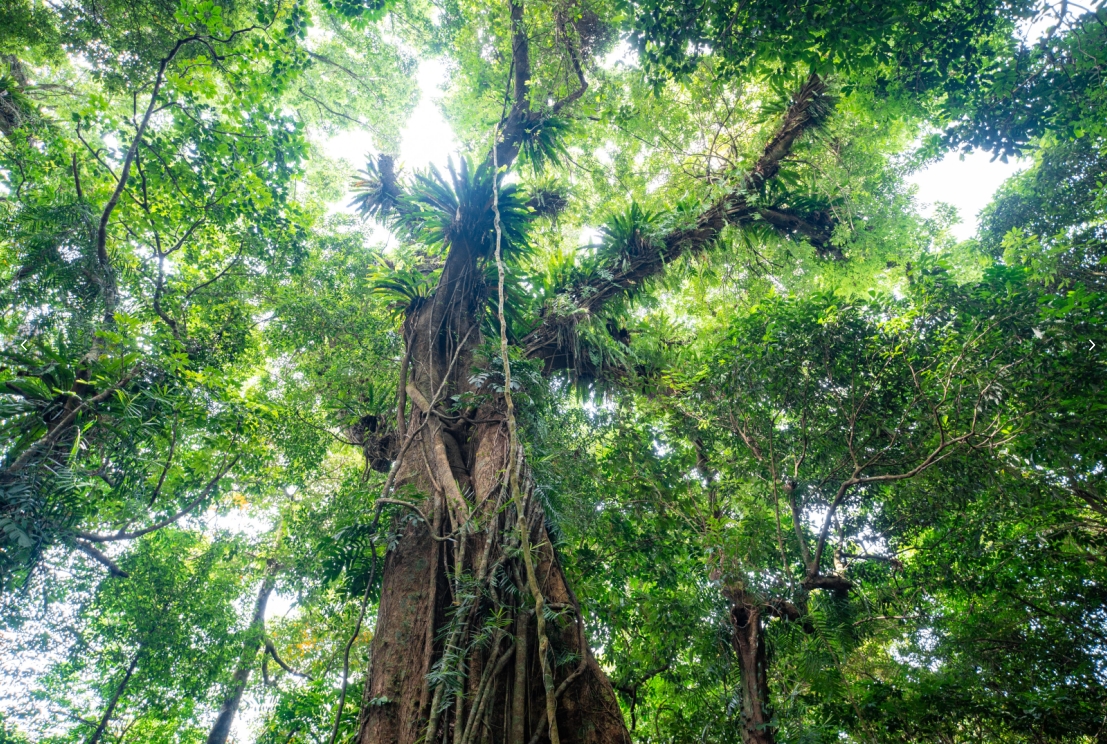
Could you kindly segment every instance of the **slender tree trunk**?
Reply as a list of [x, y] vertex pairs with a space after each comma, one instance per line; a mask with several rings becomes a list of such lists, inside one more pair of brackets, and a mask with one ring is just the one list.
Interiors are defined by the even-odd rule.
[[246, 644], [232, 678], [230, 687], [207, 739], [207, 744], [225, 744], [229, 736], [232, 724], [240, 705], [251, 672], [256, 660], [257, 652], [264, 642], [264, 623], [267, 601], [275, 586], [275, 563], [269, 563], [256, 602], [250, 625], [247, 632]]
[[87, 744], [98, 744], [102, 737], [120, 699], [135, 671], [141, 650], [141, 646], [133, 657], [123, 678], [117, 687], [102, 716], [97, 727], [88, 740]]
[[762, 607], [757, 603], [749, 601], [744, 592], [727, 592], [732, 602], [730, 615], [733, 628], [733, 644], [739, 659], [742, 694], [742, 739], [745, 744], [775, 744], [775, 735], [769, 703], [768, 662], [765, 645]]
[[[410, 356], [412, 415], [407, 427], [415, 437], [396, 479], [408, 494], [422, 493], [421, 511], [431, 523], [410, 520], [385, 558], [379, 610], [358, 737], [358, 744], [457, 743], [528, 744], [546, 739], [546, 696], [534, 623], [521, 618], [535, 605], [526, 584], [514, 509], [504, 482], [509, 461], [520, 463], [530, 544], [541, 591], [548, 608], [560, 614], [548, 631], [551, 659], [573, 655], [576, 659], [553, 669], [558, 689], [557, 726], [564, 744], [630, 741], [612, 687], [584, 642], [579, 609], [550, 544], [542, 512], [520, 450], [509, 452], [503, 398], [492, 385], [480, 388], [473, 380], [473, 367], [496, 367], [489, 360], [473, 358], [481, 341], [480, 320], [488, 295], [474, 246], [453, 243], [434, 296], [405, 320], [404, 335]], [[515, 663], [489, 664], [493, 648], [474, 646], [474, 636], [496, 613], [511, 620], [503, 631], [515, 635]], [[427, 675], [440, 680], [442, 668], [465, 677], [449, 687], [427, 683]], [[460, 395], [473, 395], [478, 404], [475, 410], [454, 410], [448, 405]], [[469, 711], [483, 711], [470, 727], [466, 720]], [[513, 584], [520, 589], [508, 595], [501, 588]]]

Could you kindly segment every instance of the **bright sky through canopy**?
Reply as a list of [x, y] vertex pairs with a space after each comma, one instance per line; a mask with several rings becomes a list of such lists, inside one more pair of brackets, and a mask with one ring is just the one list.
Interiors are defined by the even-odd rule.
[[[421, 169], [432, 163], [443, 169], [452, 154], [456, 157], [457, 145], [453, 132], [445, 120], [437, 102], [447, 78], [445, 66], [440, 59], [427, 59], [420, 62], [417, 78], [420, 90], [420, 101], [412, 112], [404, 129], [400, 149], [400, 160], [408, 170]], [[362, 168], [367, 154], [376, 152], [372, 135], [368, 130], [349, 130], [331, 138], [322, 145], [328, 157], [345, 159]]]
[[[980, 151], [966, 155], [951, 151], [943, 159], [908, 177], [909, 182], [918, 187], [917, 198], [923, 212], [930, 214], [936, 202], [944, 202], [956, 207], [961, 221], [952, 227], [952, 233], [959, 240], [969, 239], [976, 233], [979, 212], [989, 203], [999, 186], [1008, 178], [1024, 168], [1026, 163], [1012, 159], [1007, 164]], [[457, 141], [439, 106], [438, 100], [447, 81], [447, 71], [441, 59], [427, 59], [420, 63], [417, 78], [421, 97], [404, 128], [400, 149], [400, 159], [407, 169], [421, 169], [431, 164], [444, 168], [449, 157], [457, 155]], [[375, 152], [372, 134], [366, 130], [350, 130], [330, 138], [322, 145], [328, 157], [345, 159], [360, 168], [366, 154]], [[615, 61], [628, 61], [625, 46], [620, 46], [608, 57], [608, 67]], [[345, 209], [349, 197], [344, 197], [334, 208]], [[593, 233], [582, 234], [582, 240], [587, 241]]]
[[952, 234], [961, 241], [970, 238], [976, 233], [979, 213], [991, 200], [996, 191], [1005, 180], [1026, 167], [1026, 163], [1013, 159], [1005, 163], [987, 153], [977, 151], [963, 156], [957, 152], [950, 152], [943, 159], [912, 175], [907, 179], [918, 187], [917, 199], [924, 214], [932, 213], [935, 202], [945, 202], [957, 208], [961, 221], [952, 227]]

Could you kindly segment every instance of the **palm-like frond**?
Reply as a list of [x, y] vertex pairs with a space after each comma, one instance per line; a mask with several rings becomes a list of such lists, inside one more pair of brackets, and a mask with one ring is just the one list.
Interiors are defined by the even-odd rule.
[[547, 218], [554, 220], [569, 206], [568, 188], [562, 183], [552, 178], [539, 178], [529, 184], [528, 188], [529, 198], [527, 204], [533, 212], [535, 217]]
[[[449, 181], [434, 165], [426, 172], [417, 174], [409, 193], [404, 196], [398, 223], [414, 237], [427, 244], [453, 245], [461, 240], [470, 243], [469, 248], [481, 256], [491, 255], [495, 244], [492, 190], [492, 168], [486, 164], [474, 167], [468, 157], [462, 157], [455, 168], [452, 158], [449, 162]], [[523, 193], [517, 185], [500, 183], [498, 198], [504, 252], [518, 253], [526, 248], [528, 225], [532, 212]]]
[[801, 188], [793, 188], [788, 184], [783, 182], [778, 178], [766, 184], [759, 202], [764, 205], [805, 214], [811, 214], [831, 211], [835, 205], [833, 201], [826, 197]]
[[622, 260], [624, 264], [651, 249], [661, 221], [661, 213], [649, 212], [634, 201], [626, 211], [613, 215], [602, 228], [603, 239], [600, 253], [602, 257], [612, 260]]
[[523, 156], [536, 172], [542, 170], [547, 164], [557, 166], [565, 154], [564, 140], [571, 128], [570, 120], [554, 117], [536, 119], [524, 127], [521, 147]]
[[382, 220], [387, 218], [395, 208], [402, 194], [402, 190], [398, 180], [394, 158], [389, 155], [381, 155], [376, 159], [368, 158], [366, 168], [359, 172], [360, 177], [353, 182], [353, 189], [356, 195], [349, 204], [364, 217]]
[[[504, 289], [505, 298], [504, 313], [509, 339], [514, 342], [526, 336], [534, 327], [537, 317], [537, 311], [542, 305], [542, 294], [532, 285], [532, 276], [509, 257], [508, 261], [509, 267], [505, 274]], [[491, 288], [486, 305], [483, 331], [493, 339], [499, 336], [498, 304], [498, 294], [496, 290], [498, 279], [498, 270], [494, 262], [487, 262], [484, 267], [484, 280], [487, 286]]]
[[369, 277], [373, 292], [392, 299], [390, 309], [397, 313], [410, 314], [430, 298], [436, 285], [438, 272], [434, 272], [429, 275], [412, 268], [398, 267], [391, 270], [380, 269]]

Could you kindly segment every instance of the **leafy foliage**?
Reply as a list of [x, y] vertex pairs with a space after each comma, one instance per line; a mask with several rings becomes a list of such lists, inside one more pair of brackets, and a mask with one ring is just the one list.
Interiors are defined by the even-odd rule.
[[[552, 3], [171, 0], [15, 3], [0, 6], [0, 670], [0, 742], [199, 741], [238, 689], [248, 738], [276, 743], [354, 739], [365, 710], [394, 704], [388, 696], [362, 699], [387, 555], [423, 517], [414, 488], [374, 502], [402, 444], [401, 373], [412, 381], [411, 320], [440, 294], [448, 261], [472, 258], [478, 341], [458, 374], [472, 389], [440, 403], [442, 421], [490, 424], [506, 388], [498, 309], [495, 218], [499, 216], [513, 400], [548, 533], [581, 605], [586, 633], [636, 741], [1098, 742], [1107, 705], [1105, 387], [1104, 9], [1022, 2]], [[998, 192], [972, 241], [953, 241], [947, 212], [919, 215], [906, 179], [913, 168], [956, 148], [1030, 159]], [[420, 62], [443, 57], [449, 80], [439, 102], [468, 155], [406, 173], [396, 157]], [[491, 612], [466, 642], [437, 656], [427, 684], [455, 706], [465, 695], [467, 652], [491, 647], [511, 622]], [[496, 173], [486, 155], [513, 102], [520, 30], [528, 41], [527, 112]], [[366, 132], [374, 150], [351, 184], [320, 143], [345, 131]], [[472, 578], [459, 574], [438, 642], [490, 599]], [[796, 89], [822, 85], [806, 135], [780, 144]], [[757, 610], [764, 686], [757, 691], [735, 630]], [[550, 658], [562, 679], [583, 659], [554, 636]], [[574, 361], [541, 357], [533, 334], [548, 328]], [[564, 635], [573, 624], [567, 607], [547, 607], [543, 618]], [[527, 594], [502, 572], [494, 590], [525, 605]], [[770, 179], [750, 174], [784, 147]], [[767, 722], [751, 733], [754, 702]]]

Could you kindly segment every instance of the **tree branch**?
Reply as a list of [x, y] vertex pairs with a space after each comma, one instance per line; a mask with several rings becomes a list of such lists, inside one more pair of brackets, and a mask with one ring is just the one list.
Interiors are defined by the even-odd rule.
[[[195, 41], [200, 41], [209, 49], [215, 59], [222, 59], [213, 50], [208, 39], [201, 35], [195, 34], [178, 40], [168, 54], [160, 61], [147, 107], [126, 155], [115, 188], [104, 207], [99, 222], [96, 240], [96, 254], [99, 265], [105, 298], [105, 322], [110, 324], [113, 318], [117, 292], [110, 260], [106, 250], [107, 236], [107, 229], [111, 216], [128, 183], [130, 171], [153, 113], [157, 110], [157, 99], [164, 83], [167, 68], [184, 46]], [[209, 37], [210, 39], [223, 44], [229, 43], [238, 36], [263, 27], [255, 26], [234, 30], [224, 39]]]
[[[309, 57], [329, 65], [345, 73], [361, 86], [367, 90], [375, 92], [371, 86], [357, 74], [348, 68], [338, 63], [326, 56], [309, 50], [305, 51]], [[379, 78], [372, 78], [372, 80], [379, 80]]]
[[207, 485], [199, 496], [174, 515], [145, 528], [129, 533], [121, 532], [114, 535], [101, 535], [80, 531], [74, 532], [77, 536], [88, 541], [98, 543], [132, 540], [160, 529], [174, 523], [193, 510], [207, 497], [217, 484], [237, 462], [240, 456], [236, 455], [227, 466], [220, 471]]
[[1033, 610], [1045, 615], [1059, 620], [1096, 637], [1101, 641], [1107, 642], [1107, 635], [1096, 630], [1065, 615], [1053, 612], [1044, 608], [1013, 592], [1005, 592], [1009, 596]]
[[110, 575], [119, 578], [130, 578], [129, 574], [118, 566], [113, 560], [92, 545], [79, 540], [74, 542], [74, 546], [79, 550], [103, 565], [108, 568]]
[[375, 578], [377, 563], [374, 538], [370, 537], [371, 566], [366, 588], [362, 598], [354, 632], [349, 639], [344, 648], [343, 663], [343, 674], [339, 701], [336, 707], [335, 717], [330, 737], [329, 744], [335, 744], [337, 737], [341, 718], [346, 700], [351, 648], [356, 641], [360, 634], [371, 589]]
[[571, 64], [579, 82], [579, 87], [566, 97], [558, 101], [550, 108], [553, 115], [558, 114], [563, 108], [579, 99], [587, 91], [588, 83], [583, 68], [579, 53], [571, 34], [565, 27], [564, 18], [558, 13], [557, 23], [559, 31], [564, 37]]
[[796, 234], [806, 237], [815, 249], [820, 257], [827, 257], [836, 260], [844, 260], [845, 258], [840, 249], [830, 243], [834, 225], [829, 215], [824, 212], [820, 212], [808, 215], [802, 215], [794, 211], [782, 208], [771, 208], [763, 207], [758, 210], [758, 215], [780, 233], [790, 236]]
[[826, 83], [818, 75], [812, 75], [794, 98], [780, 126], [765, 147], [756, 164], [734, 189], [703, 212], [691, 227], [676, 229], [656, 240], [631, 248], [634, 252], [629, 261], [613, 261], [589, 278], [569, 288], [567, 294], [578, 308], [571, 316], [547, 314], [542, 323], [523, 340], [527, 356], [545, 361], [547, 371], [559, 369], [579, 369], [580, 363], [566, 330], [597, 311], [606, 303], [664, 270], [665, 266], [685, 254], [700, 252], [715, 244], [723, 230], [730, 225], [747, 224], [761, 217], [759, 209], [751, 203], [751, 197], [779, 172], [782, 162], [798, 139], [824, 117], [829, 105]]
[[529, 41], [524, 24], [524, 6], [522, 0], [509, 0], [511, 6], [510, 13], [512, 32], [512, 67], [514, 71], [514, 94], [512, 107], [497, 129], [500, 136], [493, 144], [495, 151], [488, 159], [501, 168], [509, 168], [517, 156], [526, 130], [532, 119], [529, 92], [531, 73], [529, 50]]
[[205, 281], [188, 291], [185, 296], [185, 300], [190, 300], [196, 293], [219, 280], [223, 277], [235, 266], [239, 263], [242, 257], [241, 249], [230, 262], [220, 272], [210, 279]]
[[808, 567], [808, 581], [817, 581], [819, 577], [819, 566], [825, 547], [833, 517], [848, 491], [854, 486], [898, 481], [912, 478], [929, 468], [944, 458], [950, 449], [968, 440], [976, 433], [972, 430], [960, 436], [943, 441], [920, 462], [916, 466], [905, 472], [873, 476], [861, 476], [860, 471], [872, 463], [871, 461], [858, 467], [849, 478], [842, 482], [829, 508], [821, 530], [814, 555]]
[[281, 668], [290, 674], [309, 680], [313, 680], [311, 676], [297, 671], [288, 665], [279, 655], [271, 639], [266, 636], [265, 643], [265, 649]]
[[25, 450], [6, 471], [9, 475], [21, 470], [27, 463], [33, 454], [44, 447], [52, 446], [64, 430], [71, 424], [78, 414], [90, 405], [104, 401], [130, 381], [136, 373], [130, 373], [107, 389], [74, 407], [67, 415], [60, 419], [48, 433]]
[[138, 149], [155, 108], [159, 93], [164, 82], [166, 69], [184, 45], [200, 38], [197, 34], [183, 39], [178, 40], [168, 55], [160, 61], [150, 99], [143, 117], [125, 157], [121, 171], [115, 188], [104, 208], [100, 217], [96, 241], [96, 255], [100, 268], [105, 298], [105, 322], [110, 323], [114, 312], [116, 300], [116, 290], [112, 269], [106, 248], [107, 238], [107, 227], [111, 216], [128, 182], [130, 171]]
[[159, 496], [173, 461], [177, 442], [178, 432], [179, 416], [175, 416], [173, 425], [171, 431], [171, 439], [166, 461], [148, 505], [152, 507]]

